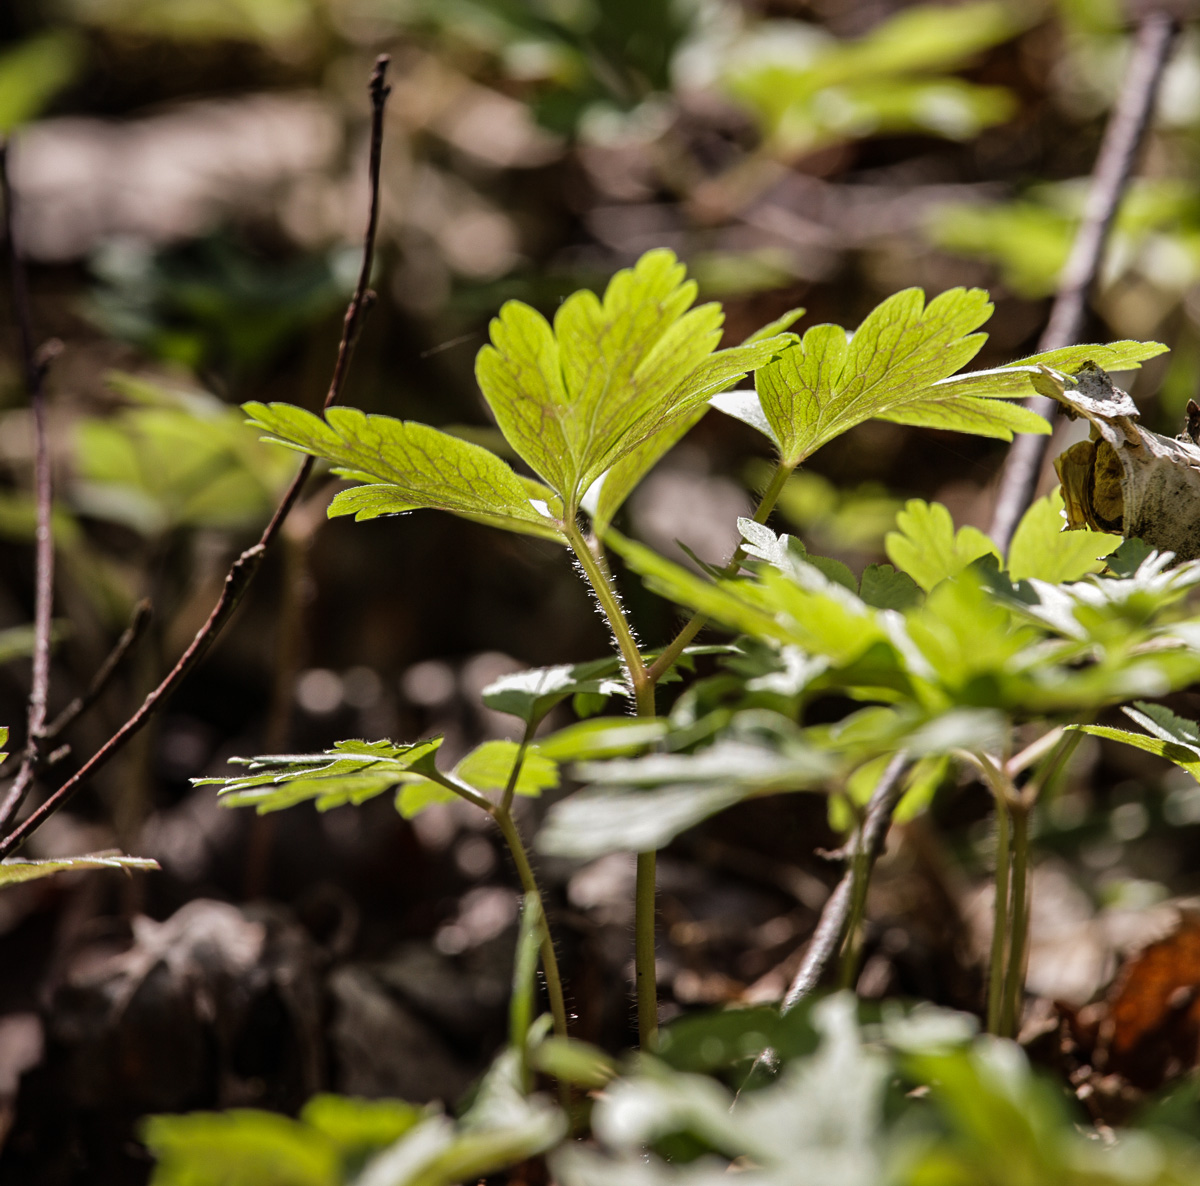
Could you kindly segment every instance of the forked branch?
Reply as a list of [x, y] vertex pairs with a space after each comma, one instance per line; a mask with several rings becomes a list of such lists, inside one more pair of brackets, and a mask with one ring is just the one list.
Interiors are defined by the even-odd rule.
[[[44, 820], [68, 802], [83, 784], [136, 734], [206, 652], [234, 612], [261, 565], [265, 553], [295, 503], [314, 465], [313, 457], [306, 457], [257, 542], [239, 555], [227, 573], [221, 593], [208, 618], [169, 673], [147, 696], [135, 712], [73, 776], [52, 793], [29, 817], [0, 840], [0, 859], [15, 851]], [[381, 54], [370, 77], [369, 90], [372, 109], [369, 164], [370, 202], [362, 262], [357, 284], [346, 311], [337, 358], [323, 410], [339, 401], [363, 321], [375, 298], [368, 285], [373, 265], [378, 218], [384, 108], [390, 89], [384, 81], [390, 58]]]

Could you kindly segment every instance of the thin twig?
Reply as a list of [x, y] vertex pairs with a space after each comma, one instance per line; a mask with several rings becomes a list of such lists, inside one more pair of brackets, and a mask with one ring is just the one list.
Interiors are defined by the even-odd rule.
[[[266, 551], [298, 497], [315, 461], [311, 456], [304, 461], [256, 544], [242, 552], [228, 571], [220, 596], [209, 616], [173, 668], [118, 731], [71, 777], [20, 825], [0, 841], [0, 859], [10, 854], [47, 818], [65, 804], [90, 776], [116, 754], [144, 724], [208, 649], [231, 616], [257, 572]], [[368, 85], [372, 109], [369, 173], [370, 179], [370, 206], [364, 242], [363, 262], [356, 287], [347, 309], [335, 367], [323, 408], [328, 410], [340, 397], [363, 318], [375, 299], [369, 288], [378, 219], [380, 165], [382, 149], [384, 108], [390, 89], [384, 81], [390, 58], [382, 54], [377, 60]]]
[[149, 598], [143, 598], [135, 607], [129, 623], [93, 677], [87, 689], [66, 706], [42, 732], [43, 745], [55, 740], [99, 699], [127, 654], [141, 636], [152, 617], [152, 605]]
[[[1065, 266], [1048, 323], [1037, 348], [1039, 353], [1066, 347], [1077, 342], [1084, 326], [1087, 295], [1099, 272], [1112, 224], [1132, 174], [1135, 162], [1153, 111], [1156, 95], [1177, 29], [1176, 21], [1163, 11], [1151, 11], [1139, 21], [1131, 61], [1100, 147], [1080, 227]], [[1006, 460], [989, 534], [1002, 554], [1006, 553], [1017, 523], [1032, 502], [1051, 437], [1028, 434], [1017, 436]], [[1053, 400], [1039, 395], [1025, 405], [1048, 419], [1056, 406]]]
[[855, 897], [856, 867], [860, 867], [864, 880], [869, 879], [875, 861], [882, 850], [894, 811], [903, 793], [903, 775], [909, 763], [907, 752], [901, 751], [895, 754], [884, 771], [870, 799], [854, 848], [856, 857], [825, 904], [803, 962], [784, 999], [782, 1010], [785, 1014], [814, 991], [826, 966], [838, 950]]
[[41, 754], [42, 734], [46, 719], [49, 685], [54, 573], [54, 556], [52, 526], [52, 479], [44, 389], [47, 358], [39, 358], [35, 349], [32, 317], [25, 265], [15, 234], [14, 197], [8, 170], [8, 143], [0, 144], [0, 198], [3, 202], [5, 236], [9, 251], [14, 318], [17, 326], [27, 395], [32, 413], [35, 440], [36, 554], [34, 636], [31, 685], [28, 700], [26, 743], [18, 773], [0, 808], [0, 826], [13, 816], [30, 787]]

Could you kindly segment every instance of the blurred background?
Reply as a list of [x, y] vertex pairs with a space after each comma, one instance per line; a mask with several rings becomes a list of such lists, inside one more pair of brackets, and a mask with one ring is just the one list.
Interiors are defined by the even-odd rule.
[[[900, 287], [987, 286], [996, 304], [979, 367], [1032, 353], [1072, 237], [1101, 134], [1131, 50], [1130, 13], [1118, 0], [917, 4], [854, 0], [9, 0], [0, 7], [0, 131], [10, 135], [17, 235], [30, 262], [35, 333], [65, 344], [49, 375], [59, 558], [51, 713], [85, 687], [140, 598], [152, 599], [154, 620], [100, 705], [71, 731], [64, 775], [101, 743], [169, 667], [210, 609], [231, 558], [256, 537], [296, 463], [243, 427], [237, 404], [252, 398], [319, 406], [329, 379], [366, 218], [367, 76], [377, 53], [391, 54], [375, 306], [354, 361], [346, 402], [454, 430], [500, 448], [472, 376], [489, 318], [511, 297], [545, 310], [659, 245], [677, 251], [738, 340], [792, 306], [849, 327]], [[504, 858], [481, 818], [441, 805], [407, 825], [388, 804], [254, 820], [188, 784], [236, 754], [319, 749], [340, 738], [446, 734], [449, 757], [516, 726], [481, 706], [480, 689], [508, 670], [603, 655], [608, 641], [580, 582], [557, 548], [429, 512], [359, 525], [323, 518], [334, 485], [319, 479], [296, 511], [235, 623], [145, 733], [27, 846], [38, 857], [115, 847], [161, 860], [162, 874], [39, 881], [0, 896], [0, 1182], [144, 1181], [149, 1167], [132, 1125], [146, 1111], [241, 1104], [292, 1109], [316, 1089], [454, 1099], [501, 1041], [516, 907]], [[1200, 789], [1136, 754], [1084, 749], [1072, 780], [1042, 818], [1031, 987], [1082, 1004], [1106, 982], [1121, 947], [1152, 924], [1157, 902], [1195, 889]], [[820, 802], [748, 804], [663, 857], [663, 983], [668, 1010], [779, 995], [837, 870], [813, 851], [838, 844]], [[1173, 348], [1138, 374], [1132, 390], [1152, 428], [1174, 434], [1200, 379], [1200, 33], [1185, 21], [1093, 304], [1087, 340], [1154, 337]], [[985, 796], [965, 791], [905, 826], [912, 842], [879, 871], [861, 989], [977, 1007], [988, 843]], [[908, 496], [943, 500], [959, 522], [986, 527], [1003, 444], [871, 422], [837, 440], [789, 483], [775, 521], [818, 552], [865, 564]], [[708, 561], [724, 560], [768, 461], [760, 437], [712, 413], [635, 493], [621, 526], [677, 558], [679, 539]], [[611, 858], [582, 869], [545, 863], [581, 1036], [617, 1049], [627, 1041], [631, 865]], [[28, 682], [33, 579], [30, 423], [7, 294], [0, 357], [0, 713], [19, 739]], [[667, 641], [676, 614], [628, 580], [626, 600], [647, 646]]]

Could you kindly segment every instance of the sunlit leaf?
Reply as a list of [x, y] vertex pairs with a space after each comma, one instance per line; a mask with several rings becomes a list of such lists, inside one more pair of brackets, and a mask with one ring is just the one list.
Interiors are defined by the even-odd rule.
[[222, 803], [228, 806], [254, 806], [260, 814], [284, 809], [311, 800], [321, 812], [341, 805], [362, 803], [405, 781], [408, 775], [419, 775], [434, 769], [434, 758], [443, 740], [439, 737], [408, 745], [385, 741], [343, 741], [317, 755], [272, 755], [230, 761], [247, 768], [249, 773], [226, 778], [204, 778], [192, 780], [196, 786], [217, 785]]
[[885, 546], [889, 558], [896, 567], [911, 576], [920, 587], [928, 592], [941, 581], [956, 574], [981, 557], [990, 554], [999, 558], [999, 553], [990, 539], [977, 529], [970, 527], [960, 528], [956, 534], [949, 511], [939, 503], [930, 504], [914, 498], [897, 517], [897, 530], [886, 537]]
[[423, 507], [443, 510], [495, 526], [562, 542], [562, 535], [554, 520], [535, 507], [524, 484], [506, 463], [482, 448], [424, 425], [337, 406], [329, 409], [324, 420], [304, 410], [287, 404], [249, 403], [243, 406], [251, 421], [269, 434], [268, 439], [331, 461], [337, 474], [369, 484], [361, 495], [357, 486], [339, 495], [330, 507], [330, 515], [353, 514], [363, 519]]
[[553, 707], [570, 697], [581, 694], [612, 695], [626, 695], [626, 683], [620, 675], [619, 661], [615, 657], [576, 664], [562, 664], [551, 667], [530, 669], [501, 676], [483, 689], [482, 700], [488, 708], [513, 715], [532, 725], [539, 723]]
[[[493, 740], [482, 743], [461, 760], [454, 768], [455, 777], [481, 791], [498, 791], [506, 788], [520, 748], [517, 743], [507, 740]], [[516, 794], [537, 797], [543, 791], [557, 786], [559, 781], [557, 763], [538, 750], [531, 749], [526, 752], [514, 789]]]
[[[520, 302], [508, 301], [491, 324], [491, 343], [480, 351], [475, 368], [479, 384], [503, 432], [515, 449], [561, 496], [570, 514], [595, 480], [660, 432], [660, 445], [691, 411], [772, 357], [785, 342], [778, 338], [718, 351], [723, 315], [714, 303], [695, 307], [696, 283], [684, 280], [685, 270], [669, 250], [650, 251], [633, 266], [614, 275], [601, 299], [587, 289], [573, 294], [559, 307], [552, 326], [541, 314]], [[627, 486], [631, 475], [624, 475], [618, 485]], [[650, 456], [643, 454], [634, 471]], [[607, 514], [616, 508], [606, 501]]]
[[1009, 549], [1007, 568], [1010, 579], [1014, 581], [1036, 578], [1053, 583], [1075, 581], [1102, 568], [1101, 558], [1107, 556], [1120, 545], [1122, 537], [1083, 529], [1066, 532], [1061, 489], [1056, 489], [1052, 494], [1033, 503], [1016, 528]]
[[1125, 707], [1122, 711], [1146, 730], [1144, 734], [1103, 726], [1072, 726], [1079, 731], [1120, 742], [1166, 759], [1185, 770], [1195, 778], [1200, 779], [1200, 725], [1181, 717], [1162, 706], [1138, 701], [1135, 708]]
[[[61, 872], [94, 869], [155, 870], [160, 867], [156, 860], [103, 853], [98, 853], [78, 857], [31, 860], [9, 859], [0, 862], [0, 887], [38, 879]], [[4, 744], [8, 730], [3, 730], [4, 737], [0, 737], [0, 744]]]

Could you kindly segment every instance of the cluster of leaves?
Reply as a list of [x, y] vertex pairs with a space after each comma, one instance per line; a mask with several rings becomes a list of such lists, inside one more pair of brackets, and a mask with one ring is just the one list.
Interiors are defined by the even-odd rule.
[[[1031, 1070], [1021, 1049], [1011, 1042], [974, 1036], [974, 1018], [924, 1007], [861, 1019], [853, 999], [842, 994], [781, 1017], [774, 1008], [737, 1009], [683, 1019], [665, 1030], [660, 1055], [631, 1060], [619, 1071], [602, 1053], [579, 1042], [543, 1037], [546, 1018], [518, 1034], [489, 1071], [460, 1120], [402, 1103], [317, 1096], [295, 1120], [252, 1110], [151, 1118], [143, 1139], [159, 1159], [153, 1186], [446, 1186], [491, 1174], [549, 1150], [555, 1178], [566, 1186], [716, 1186], [733, 1171], [752, 1186], [812, 1186], [835, 1181], [852, 1186], [894, 1183], [1051, 1181], [1090, 1186], [1173, 1186], [1194, 1180], [1200, 1165], [1200, 1145], [1186, 1131], [1187, 1117], [1152, 1108], [1116, 1141], [1102, 1144], [1083, 1135], [1059, 1090]], [[593, 1144], [564, 1141], [569, 1119], [551, 1100], [522, 1086], [521, 1059], [589, 1094]]]
[[988, 1], [953, 7], [917, 5], [881, 22], [857, 41], [838, 42], [816, 27], [767, 23], [733, 51], [725, 68], [724, 84], [729, 94], [755, 116], [767, 147], [778, 154], [795, 155], [870, 135], [917, 132], [955, 139], [970, 139], [985, 127], [1008, 120], [1014, 109], [1013, 97], [1004, 89], [971, 83], [949, 75], [983, 51], [1013, 37], [1022, 28], [1012, 6]]

